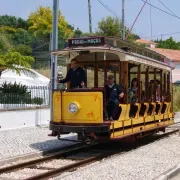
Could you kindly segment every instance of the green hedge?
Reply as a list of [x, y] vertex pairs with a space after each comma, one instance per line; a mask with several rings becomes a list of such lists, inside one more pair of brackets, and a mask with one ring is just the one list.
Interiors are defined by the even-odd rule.
[[[0, 103], [3, 104], [33, 104], [42, 105], [44, 100], [42, 99], [44, 98], [37, 97], [31, 98], [31, 93], [30, 88], [28, 91], [28, 87], [24, 85], [18, 84], [15, 82], [14, 84], [5, 82], [5, 83], [2, 84], [0, 88]], [[40, 89], [32, 89], [33, 91], [36, 90], [38, 91]]]

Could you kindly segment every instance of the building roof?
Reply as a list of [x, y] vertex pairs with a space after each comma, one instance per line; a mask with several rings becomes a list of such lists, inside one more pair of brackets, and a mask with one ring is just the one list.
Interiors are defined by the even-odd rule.
[[156, 45], [158, 43], [155, 43], [155, 42], [143, 39], [137, 39], [136, 42], [142, 44], [152, 44]]
[[180, 62], [180, 50], [165, 49], [159, 48], [155, 48], [151, 49], [158, 53], [163, 55], [172, 60], [176, 62]]

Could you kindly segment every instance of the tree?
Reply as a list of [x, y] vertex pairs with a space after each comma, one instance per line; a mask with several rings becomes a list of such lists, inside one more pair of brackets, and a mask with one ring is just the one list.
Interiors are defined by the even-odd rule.
[[[118, 37], [122, 38], [121, 37], [122, 24], [119, 18], [114, 18], [110, 16], [107, 17], [102, 19], [98, 24], [98, 28], [96, 32], [96, 34], [106, 36], [111, 36]], [[134, 40], [139, 38], [139, 36], [134, 34], [130, 33], [128, 40]], [[126, 30], [125, 33], [127, 35], [129, 31], [129, 29], [125, 27]]]
[[26, 30], [19, 28], [14, 32], [15, 33], [9, 34], [10, 38], [13, 42], [13, 43], [17, 45], [18, 44], [25, 44], [32, 45], [33, 42], [37, 40], [37, 38], [31, 33]]
[[9, 39], [6, 34], [0, 34], [0, 77], [2, 73], [5, 69], [11, 69], [15, 71], [19, 74], [22, 71], [26, 73], [31, 73], [28, 75], [32, 75], [34, 74], [30, 72], [29, 69], [32, 66], [30, 65], [34, 60], [34, 58], [30, 56], [26, 56], [31, 54], [31, 49], [28, 49], [22, 45], [16, 46], [17, 47], [13, 47], [13, 44]]
[[6, 34], [11, 41], [15, 44], [28, 44], [30, 45], [34, 42], [32, 41], [36, 41], [37, 38], [31, 33], [24, 29], [20, 28], [15, 28], [7, 26], [3, 26], [1, 27], [0, 28], [0, 33]]
[[99, 22], [98, 23], [98, 28], [97, 33], [101, 35], [108, 36], [112, 36], [121, 37], [121, 31], [122, 25], [119, 19], [118, 18], [114, 18], [110, 16], [106, 17], [108, 18], [104, 18]]
[[78, 27], [74, 32], [74, 37], [76, 38], [77, 37], [81, 37], [82, 33], [82, 32]]
[[13, 53], [14, 52], [18, 52], [22, 55], [27, 56], [31, 56], [32, 54], [32, 48], [26, 45], [20, 44], [12, 48]]
[[28, 22], [25, 20], [24, 19], [15, 17], [16, 16], [2, 15], [4, 16], [0, 16], [0, 25], [3, 26], [7, 26], [15, 28], [20, 28], [27, 29], [28, 27]]
[[[30, 72], [28, 69], [32, 66], [30, 65], [34, 60], [34, 58], [30, 56], [26, 56], [22, 55], [18, 52], [9, 51], [9, 52], [2, 54], [4, 53], [0, 53], [0, 77], [2, 73], [5, 69], [10, 69], [17, 72], [19, 75], [21, 71], [26, 72]], [[33, 74], [32, 72], [31, 75]]]
[[7, 50], [12, 48], [12, 43], [8, 38], [6, 34], [2, 33], [0, 33], [0, 53], [6, 52]]
[[[52, 11], [50, 7], [46, 7], [40, 6], [38, 10], [30, 14], [29, 17], [28, 21], [29, 23], [29, 30], [33, 32], [36, 36], [47, 37], [52, 31]], [[73, 33], [72, 26], [70, 26], [62, 15], [60, 11], [58, 13], [59, 22], [58, 23], [58, 29], [60, 33], [59, 33], [62, 39], [66, 39], [73, 36]]]
[[158, 48], [171, 49], [180, 49], [180, 42], [178, 42], [174, 41], [172, 37], [170, 37], [170, 38], [164, 41], [156, 41], [158, 44], [157, 48], [158, 46]]

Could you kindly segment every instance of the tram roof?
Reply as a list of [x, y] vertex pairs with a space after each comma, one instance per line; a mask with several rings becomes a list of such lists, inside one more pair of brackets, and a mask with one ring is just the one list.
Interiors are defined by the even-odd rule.
[[[123, 41], [119, 39], [110, 37], [104, 38], [106, 37], [86, 37], [84, 38], [77, 38], [69, 39], [68, 42], [68, 46], [65, 48], [61, 50], [54, 51], [50, 54], [57, 55], [71, 57], [70, 59], [74, 58], [81, 53], [92, 53], [99, 52], [115, 54], [119, 57], [120, 61], [128, 61], [134, 63], [140, 63], [155, 67], [162, 69], [170, 70], [175, 68], [173, 61], [166, 57], [162, 55], [148, 49], [144, 48], [137, 47], [137, 49], [132, 51], [131, 49], [135, 47], [132, 43], [130, 47], [127, 42], [128, 41]], [[153, 57], [148, 57], [149, 53], [150, 51], [152, 56]], [[141, 51], [141, 53], [137, 53], [137, 51]], [[143, 55], [147, 52], [147, 56]], [[161, 58], [157, 57], [160, 56]]]

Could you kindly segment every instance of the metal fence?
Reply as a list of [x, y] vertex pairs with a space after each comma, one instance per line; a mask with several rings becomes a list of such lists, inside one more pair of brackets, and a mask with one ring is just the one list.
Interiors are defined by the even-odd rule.
[[24, 88], [16, 90], [18, 89], [3, 88], [0, 89], [0, 110], [5, 109], [16, 109], [34, 107], [39, 107], [43, 106], [44, 107], [48, 107], [50, 102], [49, 96], [50, 92], [50, 90], [48, 86], [24, 86], [22, 87]]

